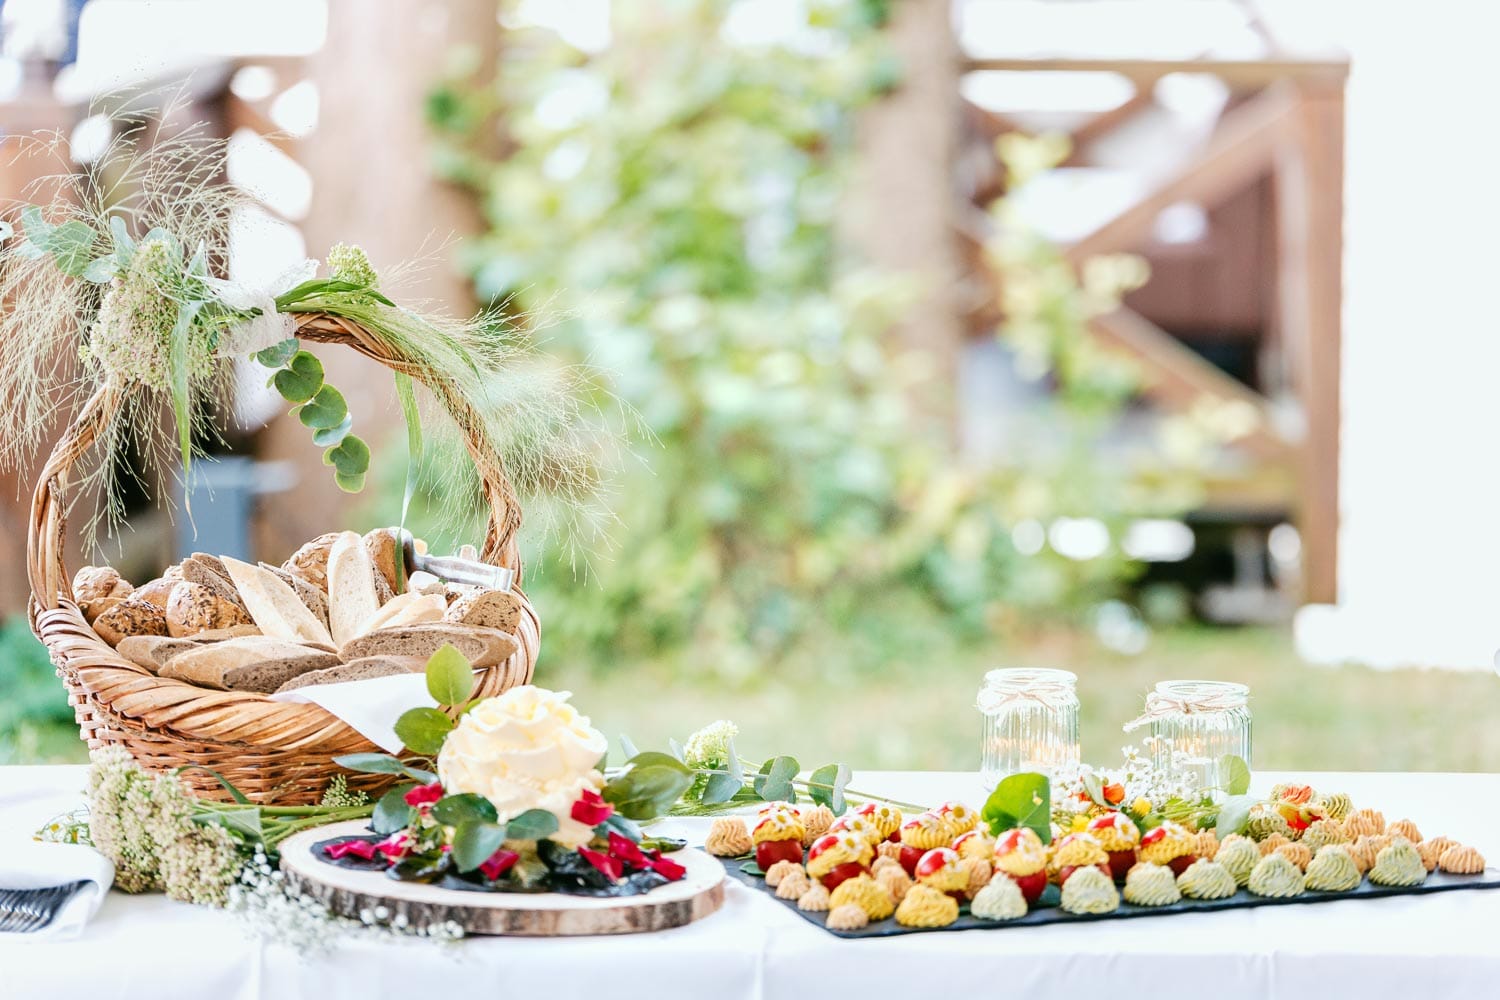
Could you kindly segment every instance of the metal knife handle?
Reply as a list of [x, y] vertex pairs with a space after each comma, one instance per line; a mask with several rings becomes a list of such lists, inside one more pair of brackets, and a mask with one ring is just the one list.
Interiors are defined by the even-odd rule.
[[508, 567], [493, 566], [483, 562], [455, 557], [441, 557], [416, 553], [414, 537], [408, 532], [403, 532], [402, 543], [403, 558], [408, 576], [411, 572], [422, 571], [452, 583], [478, 586], [508, 592], [514, 581], [514, 570]]

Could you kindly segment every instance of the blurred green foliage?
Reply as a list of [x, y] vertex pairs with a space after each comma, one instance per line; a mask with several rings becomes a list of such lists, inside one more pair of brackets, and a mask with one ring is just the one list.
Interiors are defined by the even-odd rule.
[[82, 746], [65, 690], [58, 678], [44, 646], [33, 635], [26, 620], [20, 616], [11, 616], [0, 627], [0, 698], [0, 764], [16, 761], [50, 760], [59, 758], [76, 759]]
[[546, 614], [549, 654], [597, 664], [668, 649], [727, 679], [743, 678], [816, 632], [848, 635], [850, 661], [881, 662], [931, 654], [933, 636], [978, 638], [1020, 612], [1075, 611], [1113, 592], [1132, 567], [1115, 546], [1097, 559], [1074, 563], [1047, 549], [1022, 557], [1011, 542], [1011, 525], [1068, 514], [1102, 516], [1112, 529], [1159, 504], [1155, 494], [1091, 448], [1091, 438], [1125, 402], [1136, 383], [1121, 365], [1064, 364], [1091, 307], [1072, 285], [1052, 286], [1036, 319], [1056, 335], [1036, 374], [1062, 383], [1061, 405], [1083, 418], [1059, 460], [977, 473], [955, 458], [945, 418], [910, 405], [936, 370], [925, 356], [892, 351], [886, 333], [913, 299], [915, 281], [862, 268], [836, 238], [857, 110], [900, 81], [881, 34], [886, 5], [835, 0], [808, 3], [805, 23], [780, 40], [736, 41], [724, 0], [689, 0], [669, 5], [623, 0], [614, 5], [611, 46], [586, 56], [546, 32], [509, 32], [497, 80], [452, 80], [427, 102], [442, 173], [476, 191], [491, 230], [468, 248], [468, 262], [481, 297], [543, 324], [548, 349], [611, 372], [612, 390], [635, 408], [654, 439], [619, 483], [613, 549], [593, 563], [589, 586], [577, 579], [567, 554], [544, 546], [528, 567], [528, 590]]

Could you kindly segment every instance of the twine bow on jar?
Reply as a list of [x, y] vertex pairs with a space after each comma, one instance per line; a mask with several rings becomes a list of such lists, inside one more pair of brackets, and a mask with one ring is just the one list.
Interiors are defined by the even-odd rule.
[[1130, 732], [1147, 725], [1156, 720], [1176, 715], [1188, 715], [1221, 712], [1244, 707], [1248, 690], [1238, 684], [1214, 682], [1192, 682], [1188, 684], [1172, 682], [1165, 691], [1160, 687], [1147, 695], [1143, 713], [1123, 726], [1124, 732]]
[[1034, 679], [1022, 685], [988, 685], [978, 693], [977, 704], [979, 710], [987, 714], [996, 714], [1008, 706], [1024, 702], [1035, 703], [1054, 710], [1063, 708], [1071, 704], [1076, 697], [1074, 684], [1070, 681], [1045, 679]]

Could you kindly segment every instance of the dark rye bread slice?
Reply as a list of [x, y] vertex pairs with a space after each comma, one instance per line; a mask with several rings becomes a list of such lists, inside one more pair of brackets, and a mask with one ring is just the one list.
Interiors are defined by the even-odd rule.
[[155, 674], [174, 656], [192, 649], [198, 648], [210, 642], [259, 634], [259, 630], [254, 626], [241, 625], [223, 629], [203, 631], [188, 637], [179, 637], [148, 635], [129, 636], [121, 640], [116, 650], [123, 657]]
[[217, 557], [204, 553], [194, 553], [180, 564], [182, 580], [207, 588], [221, 599], [237, 605], [248, 613], [243, 601], [225, 566]]
[[218, 689], [271, 693], [292, 678], [306, 672], [338, 665], [340, 660], [337, 655], [310, 647], [262, 636], [251, 636], [213, 643], [172, 656], [161, 669], [160, 676]]
[[427, 623], [377, 630], [357, 637], [345, 643], [339, 651], [346, 662], [369, 656], [412, 656], [425, 660], [445, 644], [453, 644], [476, 668], [499, 665], [516, 652], [518, 645], [513, 635], [494, 629], [444, 623]]
[[276, 576], [291, 587], [298, 597], [324, 626], [328, 626], [328, 599], [326, 593], [303, 579], [279, 567], [261, 561], [260, 567]]
[[463, 593], [450, 603], [444, 616], [448, 622], [498, 629], [513, 634], [520, 620], [521, 606], [519, 598], [514, 593], [485, 589], [473, 589]]
[[418, 657], [404, 656], [368, 656], [335, 666], [307, 672], [291, 679], [278, 688], [277, 693], [318, 685], [341, 683], [402, 674], [421, 673], [425, 670], [426, 661]]

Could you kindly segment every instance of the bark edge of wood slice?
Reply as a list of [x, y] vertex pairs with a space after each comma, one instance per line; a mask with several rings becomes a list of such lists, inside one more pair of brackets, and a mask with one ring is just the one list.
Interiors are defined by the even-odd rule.
[[281, 847], [281, 868], [291, 889], [321, 901], [337, 915], [358, 919], [359, 912], [384, 906], [392, 918], [403, 915], [410, 925], [423, 926], [452, 920], [470, 935], [554, 937], [605, 935], [650, 932], [684, 926], [714, 913], [723, 904], [725, 873], [720, 861], [691, 846], [669, 856], [688, 869], [684, 879], [636, 896], [600, 898], [553, 893], [521, 894], [467, 892], [389, 879], [383, 871], [360, 871], [334, 866], [314, 856], [313, 845], [329, 839], [368, 833], [366, 821], [357, 820], [319, 827], [293, 835]]

